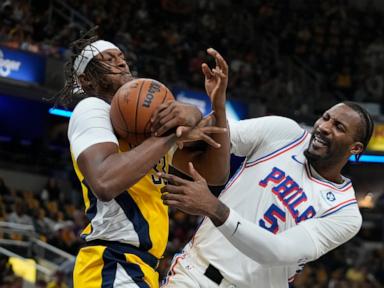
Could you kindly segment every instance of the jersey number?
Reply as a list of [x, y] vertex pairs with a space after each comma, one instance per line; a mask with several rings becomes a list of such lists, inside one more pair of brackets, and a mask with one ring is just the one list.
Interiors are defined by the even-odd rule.
[[275, 234], [279, 231], [278, 220], [280, 220], [284, 222], [286, 221], [286, 215], [284, 211], [274, 204], [272, 204], [268, 210], [265, 213], [262, 220], [261, 218], [259, 221], [259, 225], [269, 231]]
[[160, 160], [153, 168], [155, 172], [155, 174], [151, 176], [152, 178], [153, 183], [157, 185], [161, 184], [163, 180], [161, 178], [157, 177], [156, 173], [161, 172], [166, 173], [166, 161], [165, 156], [160, 159]]

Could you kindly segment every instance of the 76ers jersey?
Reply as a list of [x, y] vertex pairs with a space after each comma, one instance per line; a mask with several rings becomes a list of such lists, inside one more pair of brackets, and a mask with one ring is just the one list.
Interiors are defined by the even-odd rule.
[[[230, 123], [232, 152], [239, 156], [246, 156], [245, 161], [220, 195], [220, 200], [243, 218], [272, 233], [277, 234], [297, 225], [303, 225], [313, 241], [312, 245], [316, 247], [314, 255], [304, 259], [297, 259], [296, 263], [280, 263], [262, 264], [250, 258], [233, 246], [220, 231], [221, 227], [216, 227], [206, 218], [191, 241], [183, 251], [203, 267], [210, 264], [216, 267], [228, 281], [238, 287], [288, 287], [288, 282], [293, 280], [294, 275], [301, 270], [304, 263], [316, 259], [330, 250], [345, 242], [355, 235], [361, 226], [361, 219], [351, 181], [345, 177], [342, 184], [336, 184], [323, 179], [308, 163], [303, 153], [308, 146], [310, 135], [295, 122], [286, 118], [273, 116]], [[263, 249], [260, 247], [252, 247], [252, 249]]]

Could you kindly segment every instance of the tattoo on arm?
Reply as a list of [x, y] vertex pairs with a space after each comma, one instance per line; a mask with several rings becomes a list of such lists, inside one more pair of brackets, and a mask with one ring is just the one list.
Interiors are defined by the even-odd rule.
[[219, 200], [218, 199], [216, 207], [214, 209], [213, 214], [209, 216], [209, 217], [214, 224], [216, 226], [220, 226], [226, 221], [229, 216], [230, 209], [223, 203]]

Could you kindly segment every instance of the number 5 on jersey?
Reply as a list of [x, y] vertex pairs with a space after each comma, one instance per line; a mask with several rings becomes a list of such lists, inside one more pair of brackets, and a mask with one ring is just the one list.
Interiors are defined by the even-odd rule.
[[268, 210], [265, 213], [263, 217], [265, 219], [260, 219], [259, 221], [259, 225], [269, 231], [275, 234], [279, 231], [278, 220], [280, 220], [283, 222], [287, 221], [286, 220], [286, 215], [284, 211], [274, 204], [272, 204]]

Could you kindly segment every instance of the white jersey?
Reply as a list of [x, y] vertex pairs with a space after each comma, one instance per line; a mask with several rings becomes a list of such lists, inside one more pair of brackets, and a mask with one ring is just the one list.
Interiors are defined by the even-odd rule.
[[[288, 282], [292, 281], [295, 274], [301, 270], [305, 262], [314, 260], [353, 237], [358, 231], [361, 225], [361, 218], [351, 181], [345, 177], [343, 183], [339, 185], [321, 178], [308, 163], [303, 153], [308, 146], [310, 135], [295, 122], [286, 118], [273, 116], [230, 123], [231, 151], [236, 155], [246, 157], [242, 166], [229, 182], [219, 197], [231, 210], [229, 218], [221, 227], [215, 227], [209, 219], [205, 218], [194, 237], [184, 250], [183, 256], [198, 264], [203, 268], [210, 264], [217, 268], [227, 282], [235, 285], [229, 287], [288, 287]], [[277, 262], [248, 257], [251, 253], [245, 255], [243, 251], [256, 251], [263, 247], [251, 247], [239, 249], [247, 243], [238, 244], [239, 251], [228, 239], [237, 231], [240, 221], [232, 223], [238, 219], [245, 219], [263, 228], [261, 232], [268, 231], [277, 235], [294, 226], [304, 227], [311, 240], [307, 244], [314, 246], [308, 251], [314, 251], [302, 258], [284, 259]]]

